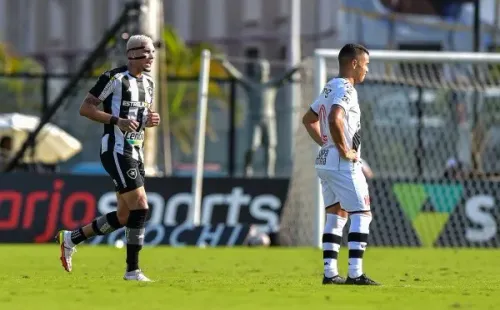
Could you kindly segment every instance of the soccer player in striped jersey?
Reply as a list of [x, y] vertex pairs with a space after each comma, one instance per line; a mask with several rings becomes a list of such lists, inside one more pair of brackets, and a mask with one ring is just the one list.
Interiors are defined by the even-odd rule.
[[[143, 35], [135, 35], [130, 37], [127, 43], [127, 49], [128, 65], [110, 70], [101, 75], [96, 83], [90, 90], [80, 108], [80, 114], [96, 122], [104, 124], [104, 132], [101, 139], [100, 157], [104, 168], [111, 177], [114, 183], [118, 203], [117, 210], [97, 218], [91, 223], [73, 231], [60, 231], [56, 237], [60, 245], [61, 255], [60, 259], [65, 270], [71, 273], [72, 267], [72, 256], [76, 250], [76, 245], [96, 235], [104, 235], [125, 226], [126, 232], [127, 250], [125, 280], [152, 281], [139, 269], [139, 253], [142, 248], [144, 240], [145, 225], [148, 209], [147, 197], [144, 187], [144, 157], [143, 150], [145, 129], [149, 127], [158, 126], [160, 122], [160, 115], [152, 110], [154, 87], [153, 79], [145, 73], [150, 72], [154, 58], [155, 48], [152, 39]], [[97, 108], [100, 104], [104, 105], [102, 111]]]
[[[358, 97], [354, 85], [363, 81], [368, 71], [369, 55], [368, 51], [365, 47], [355, 44], [347, 44], [341, 50], [338, 57], [340, 71], [338, 77], [328, 81], [323, 90], [303, 117], [303, 123], [310, 136], [321, 148], [316, 159], [315, 167], [321, 181], [324, 203], [326, 210], [326, 220], [323, 236], [323, 249], [324, 271], [323, 284], [338, 284], [375, 285], [379, 284], [364, 275], [362, 263], [369, 235], [369, 228], [372, 218], [368, 187], [359, 158], [361, 147], [360, 125], [361, 113], [358, 101]], [[337, 260], [342, 238], [343, 229], [347, 221], [347, 217], [351, 219], [348, 236], [349, 258], [347, 280], [340, 276], [338, 271]]]

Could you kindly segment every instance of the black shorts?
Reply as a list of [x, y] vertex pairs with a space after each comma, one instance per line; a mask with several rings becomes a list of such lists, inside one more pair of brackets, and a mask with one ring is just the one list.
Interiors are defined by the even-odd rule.
[[104, 168], [111, 177], [115, 186], [115, 190], [120, 193], [125, 193], [143, 186], [145, 181], [145, 172], [143, 163], [128, 156], [125, 156], [113, 151], [106, 151], [100, 155], [102, 164]]

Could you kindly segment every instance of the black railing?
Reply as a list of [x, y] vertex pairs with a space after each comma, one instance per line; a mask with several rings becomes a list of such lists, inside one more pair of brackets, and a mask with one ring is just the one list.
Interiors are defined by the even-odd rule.
[[[68, 73], [63, 74], [57, 73], [0, 73], [0, 95], [6, 103], [0, 106], [0, 113], [7, 113], [16, 112], [41, 116], [45, 115], [49, 109], [51, 100], [54, 96], [54, 91], [59, 91], [50, 84], [59, 80], [63, 84], [75, 76]], [[209, 81], [217, 83], [221, 90], [225, 99], [221, 101], [227, 115], [222, 121], [228, 123], [224, 127], [228, 129], [221, 132], [222, 139], [226, 140], [227, 152], [223, 170], [227, 176], [237, 176], [237, 170], [237, 122], [237, 105], [238, 95], [237, 82], [233, 79], [213, 78]], [[95, 144], [95, 139], [98, 139], [97, 133], [93, 135], [82, 133], [80, 129], [76, 130], [70, 126], [65, 126], [64, 122], [76, 126], [81, 121], [77, 110], [86, 92], [99, 76], [86, 76], [81, 79], [80, 88], [77, 95], [66, 99], [60, 112], [62, 116], [51, 121], [60, 126], [81, 141], [85, 150], [86, 145]], [[198, 76], [188, 77], [168, 76], [166, 81], [159, 83], [160, 87], [167, 87], [167, 94], [175, 91], [177, 84], [183, 83], [189, 85], [191, 89], [196, 89], [198, 85]], [[24, 96], [24, 100], [30, 104], [20, 104], [14, 100], [5, 100], [17, 95]], [[154, 104], [168, 104], [168, 99], [176, 94], [172, 94], [168, 98], [162, 98], [163, 102], [157, 102]], [[191, 100], [185, 104], [197, 104]], [[19, 87], [15, 88], [16, 82]], [[185, 160], [178, 160], [185, 163]]]

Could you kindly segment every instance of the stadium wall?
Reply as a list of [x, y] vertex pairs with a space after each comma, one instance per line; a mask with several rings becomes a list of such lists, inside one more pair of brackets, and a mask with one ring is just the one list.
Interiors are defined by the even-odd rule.
[[[435, 180], [428, 182], [410, 180], [376, 179], [370, 181], [372, 207], [374, 218], [371, 227], [370, 246], [433, 247], [500, 247], [500, 212], [497, 205], [500, 200], [499, 183], [487, 180], [470, 180], [459, 182], [448, 180]], [[252, 224], [265, 233], [274, 233], [278, 228], [289, 184], [288, 179], [251, 179], [205, 178], [202, 205], [202, 227], [186, 227], [188, 205], [192, 199], [190, 191], [191, 178], [151, 178], [146, 181], [151, 211], [146, 243], [152, 245], [165, 244], [174, 245], [194, 245], [203, 242], [213, 246], [237, 245], [242, 244]], [[99, 176], [51, 175], [20, 174], [0, 175], [0, 243], [40, 243], [51, 242], [58, 229], [74, 229], [100, 215], [109, 212], [116, 207], [116, 197], [108, 178]], [[112, 243], [123, 234], [121, 230], [112, 235], [93, 239], [90, 244]]]

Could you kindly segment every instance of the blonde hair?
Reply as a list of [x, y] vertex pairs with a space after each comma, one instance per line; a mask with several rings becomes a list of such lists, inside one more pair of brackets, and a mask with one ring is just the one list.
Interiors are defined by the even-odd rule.
[[144, 35], [132, 35], [127, 42], [126, 48], [128, 52], [131, 48], [136, 48], [150, 43], [153, 44], [153, 40], [148, 36]]

